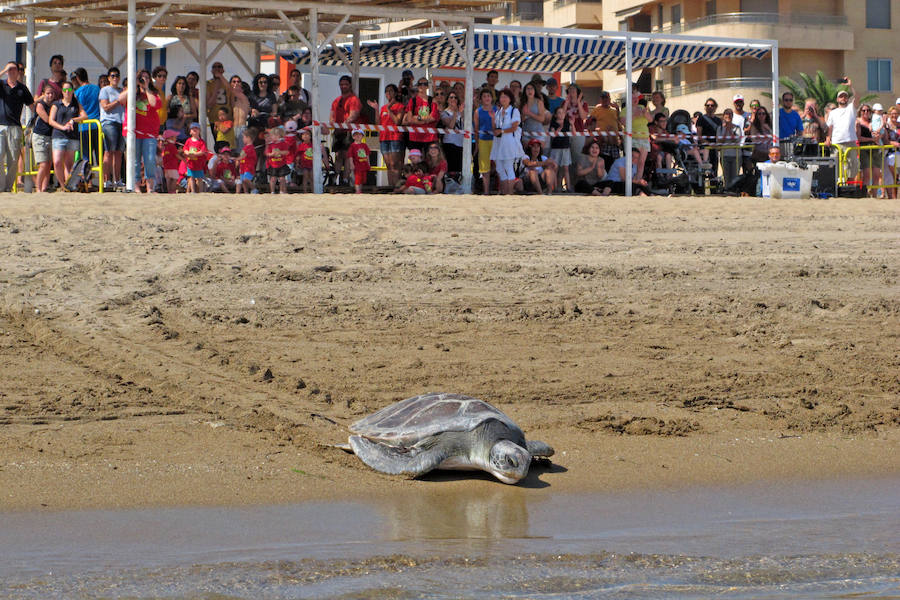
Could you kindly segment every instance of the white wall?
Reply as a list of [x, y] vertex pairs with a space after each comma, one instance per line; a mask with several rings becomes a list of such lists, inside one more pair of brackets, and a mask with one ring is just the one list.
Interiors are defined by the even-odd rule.
[[[78, 67], [86, 68], [91, 83], [96, 83], [99, 75], [108, 70], [81, 41], [74, 33], [58, 33], [37, 39], [35, 53], [35, 83], [50, 75], [49, 61], [52, 54], [64, 55], [66, 71], [70, 73]], [[184, 75], [191, 71], [199, 71], [199, 66], [194, 58], [179, 41], [165, 47], [166, 60], [165, 65], [169, 73], [168, 85], [172, 83], [176, 75]], [[236, 74], [246, 81], [253, 75], [246, 70], [229, 47], [225, 45], [210, 62], [219, 61], [224, 64], [226, 78]], [[85, 34], [87, 38], [104, 58], [109, 54], [109, 34]], [[12, 58], [16, 55], [15, 37], [12, 31], [0, 30], [0, 48], [7, 48], [8, 55]], [[110, 62], [117, 61], [125, 55], [126, 38], [124, 34], [112, 38], [113, 44]], [[254, 44], [247, 42], [234, 42], [235, 46], [250, 66], [254, 64]], [[145, 49], [139, 49], [137, 56], [137, 69], [145, 68]], [[159, 49], [151, 52], [151, 69], [161, 63]], [[219, 42], [210, 39], [207, 43], [207, 52], [212, 51]], [[124, 76], [128, 61], [123, 61], [119, 66]], [[195, 50], [198, 44], [196, 40], [189, 40]], [[209, 78], [211, 74], [207, 73], [201, 77]], [[0, 60], [4, 60], [2, 51]]]

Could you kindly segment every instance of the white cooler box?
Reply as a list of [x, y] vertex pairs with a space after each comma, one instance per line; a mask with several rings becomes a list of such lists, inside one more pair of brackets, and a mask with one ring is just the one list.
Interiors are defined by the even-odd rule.
[[762, 197], [789, 199], [809, 199], [811, 192], [813, 173], [818, 169], [818, 165], [809, 165], [805, 168], [801, 168], [795, 163], [780, 162], [774, 163], [757, 163], [762, 179]]

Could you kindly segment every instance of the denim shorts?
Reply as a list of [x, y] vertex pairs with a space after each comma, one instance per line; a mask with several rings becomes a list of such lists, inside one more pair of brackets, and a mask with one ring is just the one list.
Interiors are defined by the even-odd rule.
[[126, 145], [126, 141], [123, 135], [123, 130], [122, 123], [110, 121], [101, 123], [104, 137], [104, 152], [125, 151]]
[[80, 150], [80, 141], [67, 138], [52, 138], [52, 149], [55, 151], [63, 151], [74, 152]]
[[205, 170], [199, 170], [187, 169], [187, 174], [186, 172], [187, 177], [192, 178], [204, 178], [205, 174]]
[[380, 149], [383, 154], [392, 153], [402, 153], [404, 149], [404, 145], [403, 140], [386, 140], [380, 142]]

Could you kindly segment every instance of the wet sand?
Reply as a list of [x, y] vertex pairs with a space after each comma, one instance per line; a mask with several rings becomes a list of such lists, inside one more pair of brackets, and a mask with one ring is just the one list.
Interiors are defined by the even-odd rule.
[[[166, 196], [51, 194], [0, 198], [0, 510], [278, 503], [380, 497], [412, 489], [501, 489], [504, 495], [681, 487], [778, 479], [826, 479], [894, 475], [900, 472], [900, 241], [896, 200], [779, 201], [740, 198], [602, 199], [580, 197]], [[330, 445], [345, 441], [347, 425], [385, 404], [427, 391], [454, 391], [484, 398], [505, 411], [531, 436], [557, 448], [552, 467], [538, 467], [522, 486], [508, 487], [481, 476], [436, 475], [419, 482], [384, 476]]]

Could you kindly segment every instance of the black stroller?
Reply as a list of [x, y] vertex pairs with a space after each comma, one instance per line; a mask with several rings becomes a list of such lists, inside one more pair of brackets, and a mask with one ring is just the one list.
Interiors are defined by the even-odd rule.
[[[656, 169], [651, 178], [651, 188], [655, 190], [665, 190], [668, 194], [683, 195], [694, 193], [702, 194], [704, 187], [704, 177], [708, 176], [704, 171], [702, 167], [674, 138], [670, 140], [659, 140], [657, 143], [661, 151], [671, 155], [673, 159], [672, 168]], [[691, 114], [685, 110], [676, 110], [669, 115], [666, 130], [672, 136], [679, 134], [679, 126], [682, 126], [681, 132], [690, 131], [691, 123]]]

